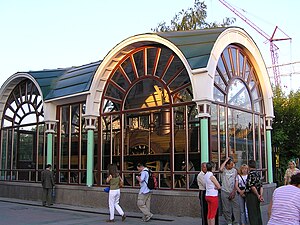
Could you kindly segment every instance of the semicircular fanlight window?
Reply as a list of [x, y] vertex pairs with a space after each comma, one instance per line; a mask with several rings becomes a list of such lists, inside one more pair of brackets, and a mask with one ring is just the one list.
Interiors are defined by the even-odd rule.
[[262, 106], [263, 102], [260, 84], [256, 72], [247, 55], [242, 49], [236, 46], [230, 45], [223, 51], [217, 65], [214, 81], [214, 100], [217, 102], [225, 103], [249, 110], [253, 110], [254, 112], [263, 113], [263, 108]]
[[135, 50], [124, 57], [115, 68], [105, 87], [101, 105], [102, 107], [101, 112], [103, 113], [116, 112], [124, 110], [157, 107], [166, 104], [173, 104], [192, 101], [193, 98], [191, 82], [187, 71], [184, 65], [176, 54], [170, 50], [164, 47], [145, 46]]
[[44, 119], [43, 105], [43, 101], [41, 96], [38, 90], [31, 80], [24, 80], [17, 85], [13, 90], [10, 95], [6, 103], [3, 115], [2, 123], [2, 127], [8, 127], [21, 126], [31, 124], [36, 124], [43, 121]]

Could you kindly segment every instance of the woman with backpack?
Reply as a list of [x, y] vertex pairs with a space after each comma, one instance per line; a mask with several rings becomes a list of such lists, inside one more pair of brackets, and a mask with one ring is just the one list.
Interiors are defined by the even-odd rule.
[[120, 194], [120, 187], [123, 183], [123, 181], [122, 179], [117, 172], [117, 166], [114, 164], [109, 164], [108, 167], [108, 176], [106, 180], [107, 184], [108, 182], [110, 186], [109, 195], [109, 204], [110, 218], [105, 222], [115, 222], [114, 218], [114, 214], [115, 208], [122, 217], [122, 221], [126, 220], [126, 216], [119, 204]]

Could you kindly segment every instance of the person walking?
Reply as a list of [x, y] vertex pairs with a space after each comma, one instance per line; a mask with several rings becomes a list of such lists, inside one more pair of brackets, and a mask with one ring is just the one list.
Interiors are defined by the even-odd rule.
[[258, 171], [256, 171], [256, 163], [254, 160], [250, 160], [248, 164], [250, 172], [249, 173], [246, 182], [246, 192], [245, 190], [246, 196], [246, 203], [248, 212], [248, 216], [250, 224], [251, 225], [263, 225], [262, 220], [260, 206], [260, 202], [264, 202], [263, 193], [263, 189], [261, 179], [261, 177]]
[[[237, 177], [237, 171], [234, 167], [234, 163], [232, 158], [228, 157], [221, 165], [220, 167], [221, 179], [222, 186], [221, 191], [221, 198], [223, 210], [223, 214], [226, 221], [228, 225], [236, 224], [237, 225], [240, 223], [240, 209], [238, 200], [236, 196], [236, 187], [235, 185]], [[234, 216], [234, 220], [233, 221], [232, 215]]]
[[300, 204], [299, 206], [300, 199], [300, 173], [296, 174], [291, 176], [291, 180], [289, 185], [279, 187], [274, 191], [272, 199], [269, 205], [268, 213], [269, 217], [268, 225], [300, 225]]
[[108, 176], [106, 180], [107, 184], [108, 182], [110, 186], [109, 195], [109, 209], [110, 215], [109, 220], [105, 221], [108, 222], [115, 222], [114, 218], [114, 214], [115, 210], [116, 209], [120, 216], [121, 215], [122, 216], [122, 220], [123, 222], [126, 218], [126, 216], [119, 204], [120, 196], [120, 184], [124, 183], [122, 179], [117, 172], [117, 166], [114, 164], [109, 164], [108, 167]]
[[53, 205], [52, 200], [52, 194], [53, 188], [55, 185], [54, 178], [53, 174], [51, 170], [51, 165], [49, 164], [47, 164], [44, 171], [41, 172], [41, 182], [43, 190], [42, 197], [42, 205], [45, 206], [49, 206]]
[[238, 175], [236, 181], [236, 182], [237, 196], [240, 208], [240, 211], [241, 225], [245, 225], [247, 222], [247, 212], [245, 196], [246, 182], [249, 170], [248, 167], [248, 165], [244, 164], [239, 168]]
[[296, 166], [296, 165], [295, 161], [291, 160], [290, 162], [289, 160], [288, 166], [289, 166], [285, 173], [284, 180], [284, 184], [287, 185], [290, 183], [290, 179], [292, 175], [297, 174], [299, 171], [300, 173], [300, 171]]
[[222, 188], [221, 187], [215, 176], [214, 176], [212, 172], [213, 164], [211, 163], [207, 163], [206, 165], [207, 171], [204, 177], [206, 191], [206, 195], [205, 198], [207, 202], [208, 206], [207, 219], [207, 224], [210, 225], [215, 225], [215, 218], [217, 214], [218, 206], [218, 190]]
[[138, 181], [140, 185], [140, 188], [138, 196], [137, 205], [143, 214], [142, 221], [147, 222], [153, 217], [153, 215], [150, 210], [150, 206], [151, 200], [152, 191], [149, 189], [147, 185], [149, 178], [148, 168], [143, 164], [141, 163], [140, 162], [137, 166], [137, 168], [139, 172], [139, 175], [135, 177]]

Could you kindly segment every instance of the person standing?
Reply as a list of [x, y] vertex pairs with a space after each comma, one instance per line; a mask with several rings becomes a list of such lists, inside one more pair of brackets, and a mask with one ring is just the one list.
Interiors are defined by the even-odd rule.
[[254, 160], [250, 160], [248, 164], [250, 172], [249, 173], [246, 182], [246, 203], [248, 212], [248, 216], [250, 224], [251, 225], [263, 225], [262, 220], [260, 206], [260, 202], [264, 202], [263, 193], [263, 189], [261, 179], [261, 177], [258, 171], [256, 171], [256, 163]]
[[140, 187], [137, 203], [138, 208], [140, 209], [143, 214], [142, 221], [147, 222], [153, 217], [153, 215], [150, 210], [150, 205], [152, 192], [151, 191], [148, 187], [147, 185], [149, 178], [148, 168], [143, 165], [145, 164], [139, 163], [137, 166], [137, 168], [139, 172], [139, 175], [135, 178], [139, 181]]
[[115, 208], [122, 217], [122, 221], [126, 220], [126, 216], [119, 204], [120, 194], [120, 183], [124, 183], [122, 179], [117, 172], [117, 166], [114, 164], [109, 164], [108, 167], [108, 176], [106, 180], [106, 182], [110, 184], [109, 197], [109, 206], [110, 218], [105, 222], [115, 222], [114, 218], [114, 214]]
[[217, 214], [218, 206], [218, 190], [222, 188], [221, 187], [215, 176], [214, 176], [212, 172], [213, 164], [211, 163], [207, 163], [206, 165], [207, 171], [204, 177], [205, 182], [206, 194], [205, 198], [207, 202], [208, 205], [207, 222], [208, 225], [215, 225], [215, 218]]
[[300, 172], [300, 171], [297, 167], [296, 169], [296, 164], [292, 159], [290, 162], [289, 160], [288, 166], [289, 164], [289, 168], [286, 170], [284, 178], [284, 184], [287, 185], [291, 182], [290, 181], [291, 176], [299, 172]]
[[239, 202], [240, 209], [241, 225], [245, 225], [247, 222], [247, 213], [245, 196], [246, 182], [249, 170], [248, 167], [248, 165], [244, 164], [240, 167], [236, 181], [236, 185], [238, 202]]
[[[221, 198], [223, 209], [223, 214], [226, 221], [228, 225], [237, 224], [241, 223], [240, 222], [240, 209], [237, 197], [236, 196], [236, 186], [235, 186], [237, 175], [237, 171], [234, 167], [234, 163], [232, 158], [228, 157], [222, 164], [220, 167], [221, 179], [222, 186], [221, 191]], [[233, 222], [232, 215], [234, 216], [234, 220]]]
[[197, 181], [199, 189], [199, 197], [201, 209], [202, 223], [202, 225], [207, 225], [207, 212], [208, 208], [207, 203], [205, 199], [206, 190], [204, 177], [207, 171], [206, 164], [205, 162], [201, 164], [201, 171], [197, 176]]
[[55, 186], [53, 173], [52, 173], [50, 164], [47, 164], [44, 171], [41, 172], [41, 183], [43, 188], [42, 199], [42, 205], [45, 206], [49, 206], [53, 205], [52, 200], [52, 195], [53, 187]]
[[282, 186], [278, 188], [274, 191], [272, 199], [269, 206], [268, 212], [269, 218], [268, 225], [300, 225], [300, 204], [299, 206], [300, 198], [300, 173], [297, 174], [291, 176], [290, 185]]

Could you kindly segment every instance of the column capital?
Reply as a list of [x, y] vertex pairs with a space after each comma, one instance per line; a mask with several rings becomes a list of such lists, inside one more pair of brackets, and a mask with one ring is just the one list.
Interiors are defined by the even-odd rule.
[[273, 118], [275, 117], [271, 116], [266, 116], [266, 130], [272, 130], [272, 126]]
[[207, 118], [211, 116], [211, 101], [207, 99], [202, 99], [204, 100], [193, 100], [196, 102], [198, 111], [198, 118]]
[[44, 121], [45, 123], [46, 128], [45, 133], [56, 133], [56, 126], [59, 121], [57, 120], [46, 120]]
[[96, 125], [98, 116], [94, 115], [83, 115], [83, 117], [85, 121], [84, 125], [86, 130], [94, 130], [96, 129]]

